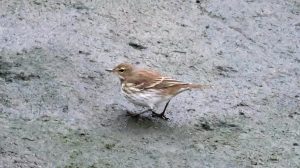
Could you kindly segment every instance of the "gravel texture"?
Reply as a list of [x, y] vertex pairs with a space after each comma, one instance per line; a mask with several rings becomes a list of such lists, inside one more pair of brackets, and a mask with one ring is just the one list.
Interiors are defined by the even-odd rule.
[[[195, 1], [181, 0], [126, 0], [88, 0], [84, 1], [66, 0], [1, 0], [0, 7], [0, 167], [6, 168], [23, 167], [59, 167], [63, 168], [84, 167], [165, 167], [229, 167], [300, 167], [300, 6], [299, 0], [200, 0]], [[149, 113], [139, 118], [126, 117], [126, 110], [136, 111], [143, 110], [127, 102], [121, 95], [119, 80], [104, 70], [124, 61], [143, 67], [153, 68], [177, 79], [190, 82], [214, 85], [213, 89], [183, 93], [172, 100], [167, 112], [168, 121], [152, 118]]]

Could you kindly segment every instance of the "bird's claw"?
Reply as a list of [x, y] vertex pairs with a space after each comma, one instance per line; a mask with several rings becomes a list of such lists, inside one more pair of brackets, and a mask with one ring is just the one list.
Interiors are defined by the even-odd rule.
[[163, 114], [165, 113], [158, 114], [154, 112], [152, 112], [152, 117], [157, 117], [161, 118], [165, 120], [169, 120], [169, 118], [168, 118]]

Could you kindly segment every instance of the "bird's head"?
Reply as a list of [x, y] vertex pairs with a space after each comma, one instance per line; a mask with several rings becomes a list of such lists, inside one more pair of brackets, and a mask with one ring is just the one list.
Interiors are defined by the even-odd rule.
[[124, 79], [132, 73], [134, 68], [133, 65], [126, 63], [122, 63], [118, 65], [115, 68], [111, 69], [106, 69], [106, 71], [111, 72], [119, 76], [120, 79]]

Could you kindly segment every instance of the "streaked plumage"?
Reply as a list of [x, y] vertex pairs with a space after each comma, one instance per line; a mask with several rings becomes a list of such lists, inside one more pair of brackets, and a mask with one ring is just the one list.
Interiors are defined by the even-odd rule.
[[[140, 69], [135, 68], [134, 66], [130, 64], [123, 63], [116, 66], [113, 70], [108, 70], [118, 75], [120, 79], [121, 83], [121, 91], [126, 99], [134, 104], [139, 105], [145, 107], [149, 107], [153, 113], [162, 118], [167, 119], [164, 115], [167, 106], [171, 98], [184, 91], [189, 90], [195, 88], [204, 88], [208, 86], [204, 85], [194, 84], [182, 82], [171, 78], [160, 75], [159, 73], [152, 70]], [[167, 102], [163, 112], [159, 114], [153, 112], [154, 108], [163, 102]]]

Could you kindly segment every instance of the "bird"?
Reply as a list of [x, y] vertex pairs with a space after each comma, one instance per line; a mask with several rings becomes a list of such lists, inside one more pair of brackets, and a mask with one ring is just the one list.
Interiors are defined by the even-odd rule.
[[[190, 83], [182, 82], [166, 76], [162, 75], [158, 72], [154, 70], [150, 69], [137, 68], [133, 65], [129, 63], [122, 63], [111, 69], [106, 69], [106, 71], [110, 72], [118, 76], [120, 80], [121, 86], [121, 91], [124, 97], [130, 102], [136, 105], [149, 108], [148, 109], [139, 113], [133, 113], [127, 112], [131, 116], [140, 116], [138, 115], [151, 111], [153, 117], [159, 117], [165, 120], [170, 119], [165, 116], [165, 113], [171, 99], [177, 95], [185, 91], [193, 89], [202, 89], [210, 87], [210, 85], [205, 85]], [[161, 113], [157, 113], [153, 110], [158, 106], [164, 102], [166, 103], [162, 112]]]

